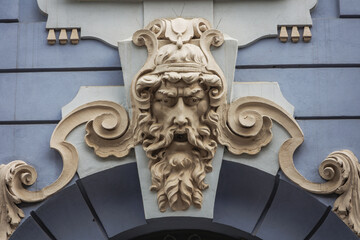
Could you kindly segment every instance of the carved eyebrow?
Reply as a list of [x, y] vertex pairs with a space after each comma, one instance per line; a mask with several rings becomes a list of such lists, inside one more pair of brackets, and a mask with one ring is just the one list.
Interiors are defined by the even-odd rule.
[[199, 92], [203, 90], [201, 88], [197, 88], [192, 90], [191, 90], [190, 94], [193, 95], [194, 95]]
[[176, 93], [174, 93], [174, 92], [163, 89], [161, 89], [157, 91], [159, 93], [165, 95], [169, 97], [176, 97]]
[[186, 95], [188, 97], [192, 96], [196, 96], [198, 94], [203, 92], [204, 91], [200, 88], [197, 88], [193, 89], [183, 95]]

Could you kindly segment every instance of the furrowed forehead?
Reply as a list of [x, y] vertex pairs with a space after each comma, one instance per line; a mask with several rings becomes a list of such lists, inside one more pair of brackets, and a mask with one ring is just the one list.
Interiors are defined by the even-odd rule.
[[156, 93], [156, 94], [160, 94], [170, 97], [176, 97], [177, 95], [177, 90], [174, 86], [174, 88], [165, 89], [161, 89], [161, 87]]
[[162, 85], [156, 92], [157, 95], [160, 94], [170, 97], [189, 96], [193, 96], [201, 94], [205, 93], [204, 92], [204, 91], [198, 83], [188, 84], [169, 83], [167, 84], [162, 84]]
[[204, 90], [199, 86], [196, 86], [192, 88], [184, 88], [184, 90], [182, 94], [184, 96], [197, 96], [202, 95], [204, 94]]

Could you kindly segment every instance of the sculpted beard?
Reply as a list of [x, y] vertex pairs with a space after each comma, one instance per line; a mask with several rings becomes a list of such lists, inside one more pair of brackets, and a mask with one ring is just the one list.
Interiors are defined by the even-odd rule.
[[[176, 154], [172, 151], [168, 151], [168, 147], [170, 146], [174, 139], [177, 128], [175, 125], [167, 129], [163, 129], [163, 125], [155, 122], [153, 118], [147, 122], [147, 127], [143, 134], [144, 138], [143, 145], [145, 151], [150, 160], [149, 165], [152, 176], [152, 182], [151, 191], [158, 191], [158, 205], [161, 212], [166, 211], [168, 204], [173, 211], [188, 209], [191, 204], [200, 209], [203, 197], [202, 191], [209, 187], [204, 181], [206, 174], [212, 171], [212, 167], [211, 162], [218, 144], [213, 140], [211, 128], [206, 123], [211, 114], [216, 114], [211, 109], [206, 117], [201, 116], [201, 125], [196, 129], [188, 125], [184, 128], [187, 134], [187, 140], [192, 147], [192, 151], [176, 151]], [[150, 113], [147, 117], [151, 119]]]

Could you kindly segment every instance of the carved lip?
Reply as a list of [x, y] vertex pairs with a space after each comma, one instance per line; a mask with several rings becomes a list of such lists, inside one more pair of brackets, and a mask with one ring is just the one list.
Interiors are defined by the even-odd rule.
[[187, 133], [178, 132], [174, 134], [174, 138], [172, 139], [176, 142], [187, 142], [188, 140], [188, 138]]

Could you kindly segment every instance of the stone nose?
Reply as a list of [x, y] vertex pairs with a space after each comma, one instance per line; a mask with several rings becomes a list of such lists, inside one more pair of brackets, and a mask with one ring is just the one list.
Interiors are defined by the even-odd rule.
[[187, 119], [183, 113], [180, 113], [175, 117], [174, 122], [175, 124], [179, 126], [184, 126], [188, 124], [188, 120]]
[[175, 117], [174, 118], [174, 124], [175, 124], [181, 127], [182, 126], [184, 126], [188, 124], [188, 118], [186, 112], [185, 106], [182, 98], [179, 98], [174, 110], [175, 110], [174, 113]]

